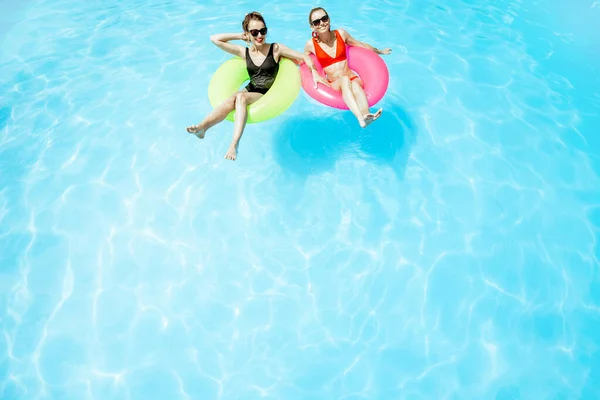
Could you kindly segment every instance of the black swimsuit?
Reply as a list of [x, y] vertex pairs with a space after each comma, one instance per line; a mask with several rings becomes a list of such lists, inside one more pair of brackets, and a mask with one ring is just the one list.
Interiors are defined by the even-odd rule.
[[245, 88], [250, 92], [256, 92], [264, 94], [268, 91], [274, 82], [278, 72], [279, 66], [273, 55], [273, 50], [274, 44], [271, 44], [267, 55], [261, 66], [256, 66], [250, 56], [248, 47], [246, 50], [246, 66], [250, 78], [250, 82]]

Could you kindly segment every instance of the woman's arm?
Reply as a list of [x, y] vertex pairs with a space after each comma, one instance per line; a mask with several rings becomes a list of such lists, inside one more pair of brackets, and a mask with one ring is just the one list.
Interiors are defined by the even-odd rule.
[[305, 46], [304, 51], [304, 61], [311, 72], [313, 79], [315, 89], [318, 83], [322, 83], [323, 85], [330, 86], [329, 82], [322, 76], [317, 71], [310, 55], [315, 53], [314, 45], [312, 40], [308, 40]]
[[278, 43], [277, 45], [277, 49], [275, 49], [279, 52], [279, 56], [287, 58], [293, 61], [298, 66], [302, 64], [305, 60], [304, 54], [292, 49], [291, 49], [284, 45]]
[[379, 49], [374, 47], [369, 44], [359, 41], [351, 36], [348, 32], [343, 29], [338, 29], [338, 31], [342, 37], [342, 38], [348, 45], [358, 47], [366, 48], [373, 51], [378, 54], [391, 54], [391, 48]]
[[280, 55], [281, 57], [285, 57], [290, 59], [298, 65], [300, 65], [304, 62], [311, 71], [315, 70], [314, 64], [310, 56], [310, 50], [306, 48], [304, 53], [301, 53], [295, 50], [291, 49], [284, 45], [278, 44]]
[[235, 45], [227, 42], [234, 40], [247, 40], [246, 33], [225, 33], [223, 34], [219, 34], [211, 35], [210, 39], [216, 46], [225, 51], [233, 55], [238, 56], [244, 58], [245, 54], [245, 47], [239, 45]]

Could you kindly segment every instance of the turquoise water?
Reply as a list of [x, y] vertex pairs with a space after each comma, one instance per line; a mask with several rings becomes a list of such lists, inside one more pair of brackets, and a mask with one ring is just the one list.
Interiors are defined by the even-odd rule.
[[307, 12], [316, 4], [242, 1], [235, 5], [213, 2], [35, 0], [16, 5], [0, 2], [0, 399], [595, 399], [600, 397], [600, 244], [600, 67], [599, 2], [577, 1], [567, 7], [556, 1], [429, 1], [318, 2], [329, 10], [333, 24], [376, 46], [394, 48], [385, 59], [392, 75], [381, 120], [361, 131], [350, 113], [320, 107], [303, 93], [283, 117], [247, 127], [236, 163], [222, 159], [231, 138], [232, 123], [224, 122], [200, 141], [184, 131], [210, 111], [206, 90], [212, 72], [228, 57], [207, 40], [211, 33], [239, 30], [243, 14], [254, 9], [264, 12], [271, 39], [300, 50], [308, 37]]

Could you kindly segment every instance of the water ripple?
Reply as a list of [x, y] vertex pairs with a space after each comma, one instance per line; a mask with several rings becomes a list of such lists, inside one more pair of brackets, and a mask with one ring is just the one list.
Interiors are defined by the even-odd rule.
[[[599, 380], [597, 327], [600, 320], [599, 243], [600, 222], [598, 132], [600, 92], [591, 38], [571, 20], [576, 4], [565, 10], [551, 4], [525, 4], [518, 1], [376, 2], [326, 5], [334, 25], [375, 46], [394, 48], [385, 59], [392, 76], [381, 119], [361, 130], [352, 115], [321, 107], [303, 93], [283, 117], [247, 127], [235, 164], [222, 159], [233, 129], [228, 121], [212, 129], [201, 142], [184, 131], [210, 110], [206, 90], [211, 74], [227, 57], [207, 39], [216, 31], [239, 31], [242, 16], [256, 6], [244, 0], [235, 5], [128, 1], [79, 4], [43, 1], [14, 16], [0, 42], [0, 307], [0, 398], [157, 398], [189, 399], [202, 398], [597, 398]], [[306, 16], [313, 4], [262, 4], [272, 39], [300, 50], [310, 33]]]

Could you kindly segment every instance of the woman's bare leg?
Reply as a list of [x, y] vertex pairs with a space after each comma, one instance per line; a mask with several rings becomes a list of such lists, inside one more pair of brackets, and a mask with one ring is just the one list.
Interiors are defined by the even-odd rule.
[[380, 116], [382, 112], [381, 108], [374, 114], [371, 113], [369, 109], [368, 100], [363, 87], [359, 78], [351, 81], [351, 87], [360, 110], [364, 118], [366, 125], [368, 125], [375, 120]]
[[346, 75], [338, 80], [332, 83], [332, 88], [341, 90], [343, 100], [350, 110], [355, 116], [358, 120], [361, 127], [366, 127], [365, 116], [361, 111], [358, 104], [351, 86], [350, 80]]
[[261, 93], [249, 92], [244, 92], [237, 93], [235, 101], [235, 105], [234, 132], [231, 144], [225, 156], [226, 159], [232, 160], [236, 160], [237, 156], [237, 151], [247, 120], [247, 106], [257, 101], [263, 96]]
[[229, 113], [235, 109], [235, 104], [237, 95], [242, 92], [235, 93], [226, 100], [205, 117], [205, 119], [197, 125], [190, 126], [186, 128], [189, 133], [195, 134], [198, 138], [203, 139], [205, 135], [206, 131], [215, 125], [221, 122], [226, 118]]
[[351, 80], [351, 87], [358, 105], [359, 109], [365, 117], [369, 112], [368, 100], [363, 88], [361, 84], [360, 78], [356, 78], [358, 79]]

